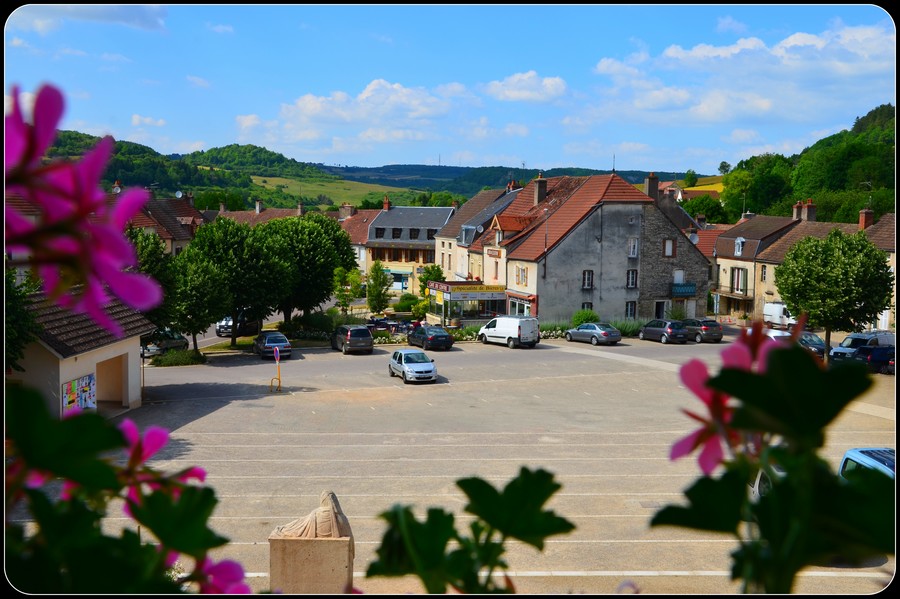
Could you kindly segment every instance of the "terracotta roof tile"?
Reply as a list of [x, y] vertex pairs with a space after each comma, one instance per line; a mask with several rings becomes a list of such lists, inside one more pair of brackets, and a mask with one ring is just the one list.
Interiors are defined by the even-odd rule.
[[891, 253], [895, 253], [896, 239], [896, 230], [895, 213], [884, 213], [877, 222], [866, 229], [865, 232], [870, 241], [877, 247], [882, 250]]
[[346, 218], [340, 222], [342, 229], [347, 232], [353, 245], [365, 245], [368, 238], [368, 232], [369, 226], [377, 215], [382, 211], [379, 209], [364, 209], [356, 211], [353, 215]]

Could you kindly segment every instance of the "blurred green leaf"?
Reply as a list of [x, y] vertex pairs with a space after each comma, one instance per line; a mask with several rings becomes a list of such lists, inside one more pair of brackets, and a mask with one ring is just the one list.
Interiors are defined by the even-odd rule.
[[690, 503], [686, 506], [666, 506], [656, 513], [651, 520], [650, 526], [671, 525], [725, 533], [735, 534], [740, 523], [743, 507], [748, 498], [747, 473], [742, 469], [729, 469], [718, 479], [703, 476], [684, 492]]
[[132, 507], [131, 511], [135, 520], [149, 528], [160, 542], [171, 549], [196, 557], [204, 555], [209, 549], [226, 544], [229, 540], [213, 532], [208, 526], [208, 521], [218, 501], [212, 488], [186, 485], [175, 500], [170, 492], [156, 491], [144, 496], [141, 505]]

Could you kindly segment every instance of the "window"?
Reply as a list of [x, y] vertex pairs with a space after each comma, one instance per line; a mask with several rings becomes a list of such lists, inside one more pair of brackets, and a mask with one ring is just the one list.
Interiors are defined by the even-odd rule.
[[381, 227], [376, 227], [375, 232], [375, 237], [376, 239], [380, 239], [384, 237], [384, 235], [385, 229]]
[[581, 305], [581, 309], [584, 310], [592, 310], [593, 306], [592, 302], [583, 302]]
[[761, 269], [761, 282], [765, 282], [767, 278], [767, 266], [762, 264]]
[[400, 239], [402, 230], [401, 228], [394, 227], [396, 228], [392, 228], [392, 238], [395, 239]]
[[419, 229], [415, 228], [411, 228], [409, 231], [409, 235], [411, 240], [417, 240], [419, 237]]
[[632, 319], [636, 318], [636, 301], [627, 301], [625, 308], [625, 314], [626, 318]]
[[746, 240], [742, 237], [735, 238], [734, 256], [741, 256], [743, 250], [744, 244]]
[[628, 258], [636, 258], [638, 255], [638, 238], [628, 238]]
[[664, 239], [663, 242], [663, 256], [668, 257], [675, 257], [675, 241], [672, 239]]
[[747, 293], [747, 269], [741, 268], [731, 268], [731, 285], [733, 293]]
[[516, 266], [516, 284], [523, 285], [528, 285], [528, 271], [527, 267], [520, 267]]
[[582, 289], [593, 289], [593, 270], [584, 270], [582, 274]]
[[427, 229], [427, 239], [429, 240], [433, 240], [438, 230], [436, 229]]
[[401, 262], [402, 260], [402, 251], [398, 248], [393, 248], [392, 251], [391, 260], [395, 262]]
[[627, 272], [627, 277], [626, 288], [637, 288], [637, 277], [638, 271], [635, 269], [628, 269]]

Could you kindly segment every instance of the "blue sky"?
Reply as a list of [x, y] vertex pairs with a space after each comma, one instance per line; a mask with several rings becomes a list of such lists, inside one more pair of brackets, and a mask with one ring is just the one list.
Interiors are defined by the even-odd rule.
[[5, 25], [5, 106], [13, 85], [29, 95], [48, 82], [62, 88], [67, 102], [62, 128], [144, 144], [164, 154], [185, 153], [233, 144], [255, 144], [304, 162], [371, 167], [392, 164], [428, 164], [540, 168], [573, 167], [717, 174], [719, 166], [768, 152], [792, 156], [822, 138], [852, 126], [855, 119], [884, 103], [896, 106], [896, 28], [888, 12], [874, 5], [224, 5], [25, 5], [12, 12]]

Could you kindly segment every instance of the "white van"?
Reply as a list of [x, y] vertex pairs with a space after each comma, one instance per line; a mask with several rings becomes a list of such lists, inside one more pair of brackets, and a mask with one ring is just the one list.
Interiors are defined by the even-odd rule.
[[766, 325], [771, 328], [778, 327], [787, 328], [791, 328], [798, 322], [791, 314], [783, 302], [766, 302], [764, 305], [763, 320]]
[[539, 323], [537, 317], [521, 316], [498, 316], [490, 321], [479, 330], [477, 339], [483, 343], [493, 343], [504, 344], [511, 348], [515, 348], [519, 346], [534, 347], [540, 340]]

